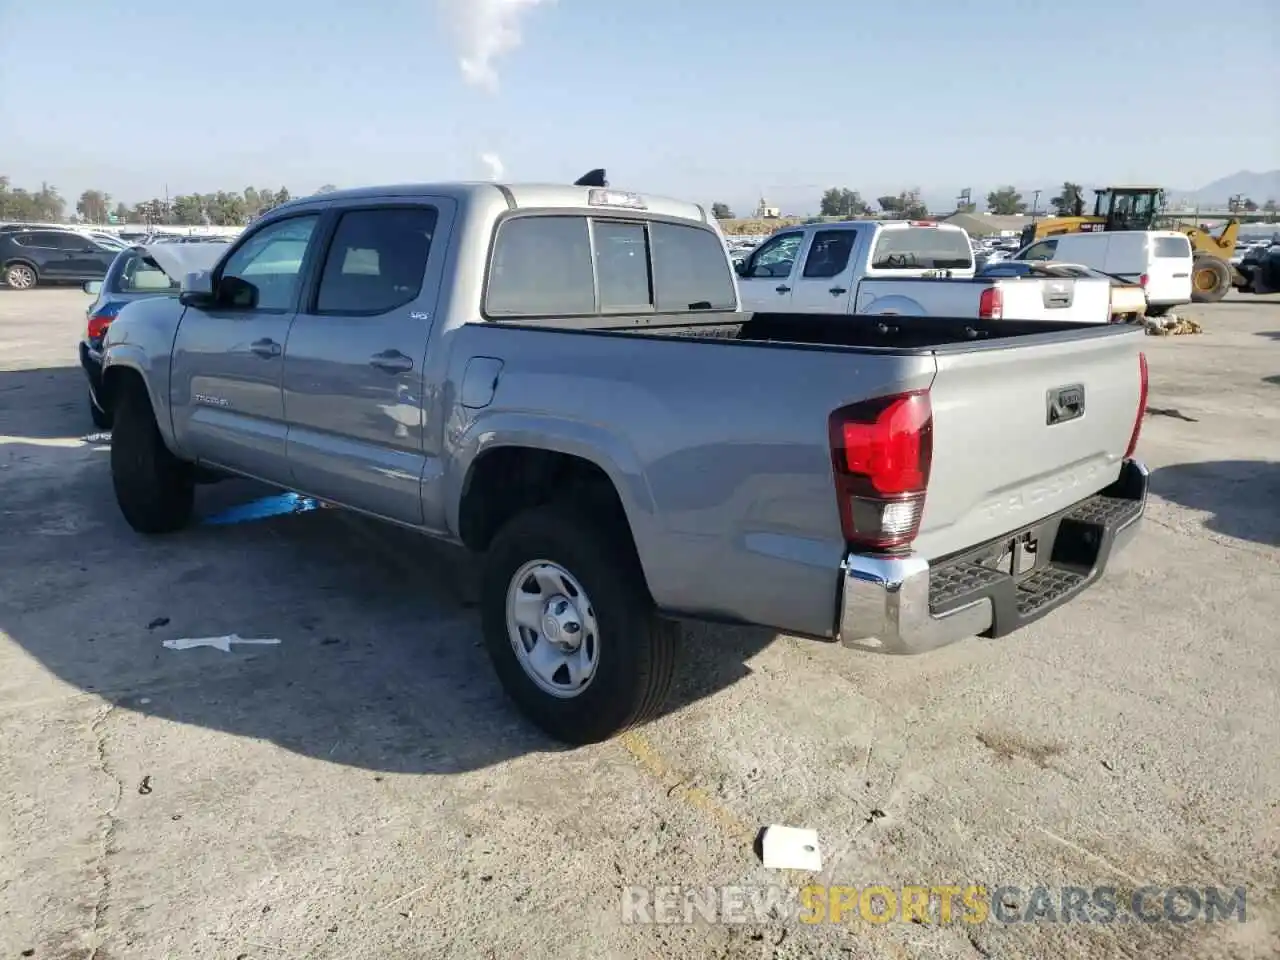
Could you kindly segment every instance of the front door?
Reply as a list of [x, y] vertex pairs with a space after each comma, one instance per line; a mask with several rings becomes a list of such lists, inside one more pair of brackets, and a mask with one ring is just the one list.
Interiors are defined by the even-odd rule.
[[427, 393], [424, 383], [424, 367], [455, 204], [449, 199], [423, 197], [410, 202], [337, 205], [318, 282], [290, 328], [284, 363], [284, 407], [288, 423], [287, 454], [295, 485], [306, 492], [400, 522], [423, 524], [422, 482], [439, 460], [425, 435]]
[[104, 279], [108, 268], [119, 251], [109, 251], [91, 239], [68, 233], [61, 242], [65, 253], [64, 266], [66, 279], [82, 280]]
[[790, 310], [799, 313], [820, 313], [843, 314], [849, 312], [852, 289], [857, 286], [852, 277], [852, 265], [857, 259], [854, 254], [860, 234], [856, 228], [843, 227], [834, 229], [816, 231], [804, 259], [804, 265], [792, 282]]
[[756, 249], [747, 260], [738, 278], [738, 285], [742, 309], [749, 312], [786, 312], [790, 306], [792, 285], [791, 280], [801, 251], [804, 235], [800, 230], [773, 236]]
[[286, 431], [281, 387], [286, 339], [297, 305], [301, 277], [310, 258], [320, 214], [312, 213], [269, 221], [246, 235], [214, 272], [214, 291], [224, 291], [211, 307], [186, 309], [173, 347], [171, 387], [175, 434], [179, 447], [200, 460], [283, 485], [290, 483], [285, 448]]

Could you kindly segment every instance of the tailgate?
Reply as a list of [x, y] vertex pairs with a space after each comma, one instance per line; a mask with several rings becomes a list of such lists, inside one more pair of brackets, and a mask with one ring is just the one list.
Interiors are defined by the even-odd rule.
[[1003, 302], [1003, 316], [1007, 319], [1039, 319], [1083, 323], [1108, 323], [1110, 318], [1110, 282], [1104, 279], [1086, 278], [1011, 278], [999, 280]]
[[932, 466], [916, 551], [932, 560], [1017, 530], [1094, 494], [1116, 479], [1135, 424], [1140, 392], [1139, 352], [1143, 331], [1127, 327], [1103, 326], [1070, 333], [1047, 334], [980, 348], [964, 347], [937, 351], [937, 374], [930, 393], [934, 419]]

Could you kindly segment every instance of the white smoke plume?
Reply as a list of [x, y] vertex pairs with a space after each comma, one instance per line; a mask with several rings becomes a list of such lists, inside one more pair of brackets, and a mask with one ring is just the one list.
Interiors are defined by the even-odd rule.
[[493, 181], [499, 181], [503, 179], [504, 170], [504, 166], [499, 156], [494, 153], [487, 152], [480, 155], [480, 160], [489, 169], [489, 179]]
[[465, 81], [489, 92], [497, 92], [498, 78], [494, 63], [503, 55], [517, 48], [522, 42], [520, 23], [527, 11], [537, 6], [552, 3], [556, 0], [437, 0], [442, 15], [459, 47], [459, 64]]

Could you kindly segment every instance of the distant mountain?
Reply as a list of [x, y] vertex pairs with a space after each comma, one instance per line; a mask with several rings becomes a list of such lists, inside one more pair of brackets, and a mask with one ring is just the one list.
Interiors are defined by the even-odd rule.
[[1270, 199], [1280, 200], [1280, 169], [1264, 172], [1241, 171], [1219, 179], [1196, 190], [1190, 191], [1169, 190], [1170, 198], [1206, 205], [1220, 205], [1225, 207], [1229, 198], [1239, 195], [1261, 204]]

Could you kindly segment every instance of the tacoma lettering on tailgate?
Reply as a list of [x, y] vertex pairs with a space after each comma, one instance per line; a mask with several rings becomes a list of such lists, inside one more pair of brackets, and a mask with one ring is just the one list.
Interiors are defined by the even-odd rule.
[[1097, 487], [1096, 478], [1103, 464], [1092, 463], [1071, 471], [1062, 473], [1012, 492], [1007, 492], [981, 505], [977, 511], [984, 520], [995, 520], [1002, 517], [1007, 517], [1016, 522], [1026, 510], [1038, 508], [1047, 501], [1058, 500], [1063, 493], [1080, 487], [1091, 493]]

